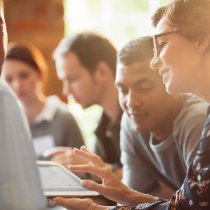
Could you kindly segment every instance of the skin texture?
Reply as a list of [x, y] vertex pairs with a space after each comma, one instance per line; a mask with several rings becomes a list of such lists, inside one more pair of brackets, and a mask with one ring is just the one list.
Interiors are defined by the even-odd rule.
[[96, 71], [95, 73], [91, 75], [87, 69], [80, 62], [75, 53], [69, 52], [60, 62], [59, 64], [60, 68], [57, 68], [57, 72], [58, 76], [63, 82], [63, 91], [64, 95], [72, 95], [77, 102], [80, 103], [83, 108], [86, 108], [98, 102], [98, 100], [100, 93], [101, 88], [100, 87], [98, 83], [97, 78]]
[[[160, 140], [169, 136], [172, 130], [173, 121], [181, 106], [181, 96], [171, 96], [165, 91], [165, 87], [162, 82], [161, 77], [150, 69], [149, 63], [151, 59], [149, 59], [143, 62], [135, 62], [129, 65], [125, 65], [119, 64], [117, 68], [116, 79], [115, 83], [118, 89], [119, 97], [119, 101], [122, 109], [129, 117], [132, 121], [134, 128], [138, 131], [143, 133], [146, 132], [151, 132]], [[162, 101], [164, 101], [164, 106], [162, 102]]]
[[15, 92], [20, 100], [24, 103], [25, 102], [26, 103], [34, 100], [39, 94], [40, 77], [39, 73], [30, 66], [23, 62], [16, 60], [7, 60], [4, 62], [3, 69], [3, 77], [10, 86]]
[[[159, 37], [157, 42], [159, 45], [160, 50], [160, 54], [158, 58], [154, 57], [151, 62], [151, 68], [155, 69], [159, 69], [159, 73], [163, 78], [163, 82], [166, 87], [166, 89], [169, 93], [174, 94], [188, 92], [194, 92], [197, 87], [197, 82], [201, 79], [202, 75], [201, 76], [202, 70], [200, 68], [203, 64], [202, 54], [199, 54], [199, 41], [192, 41], [187, 39], [179, 33], [175, 34], [161, 37]], [[173, 31], [177, 29], [168, 25], [166, 18], [162, 18], [156, 27], [155, 34], [159, 34], [161, 33]], [[187, 54], [190, 59], [185, 59]], [[198, 72], [198, 65], [199, 67], [200, 70]]]

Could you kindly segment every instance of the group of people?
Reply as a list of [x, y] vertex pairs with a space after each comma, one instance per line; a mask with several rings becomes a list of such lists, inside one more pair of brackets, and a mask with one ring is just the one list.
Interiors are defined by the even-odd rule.
[[[118, 56], [112, 44], [105, 38], [93, 33], [82, 33], [72, 38], [64, 38], [57, 47], [54, 53], [58, 76], [63, 82], [65, 95], [72, 94], [78, 103], [85, 108], [94, 104], [99, 104], [104, 110], [99, 127], [96, 131], [98, 138], [97, 155], [83, 146], [79, 149], [74, 149], [71, 154], [85, 161], [80, 165], [70, 165], [69, 169], [74, 172], [87, 172], [97, 176], [103, 181], [99, 183], [89, 180], [83, 180], [82, 185], [89, 189], [95, 190], [105, 197], [122, 205], [114, 207], [102, 206], [96, 200], [72, 198], [54, 198], [50, 204], [63, 206], [69, 209], [80, 210], [120, 209], [189, 210], [207, 210], [210, 206], [210, 150], [208, 106], [210, 102], [208, 90], [210, 73], [210, 38], [210, 30], [208, 26], [210, 22], [210, 0], [175, 0], [168, 4], [158, 9], [152, 17], [152, 21], [156, 34], [152, 37], [142, 37], [131, 41], [119, 51]], [[37, 138], [33, 142], [45, 140], [44, 145], [49, 146], [50, 138], [47, 129], [52, 130], [57, 134], [56, 129], [67, 127], [70, 136], [76, 136], [78, 141], [66, 143], [67, 135], [62, 140], [55, 140], [58, 136], [51, 133], [56, 143], [50, 146], [66, 146], [66, 151], [71, 147], [81, 147], [83, 141], [77, 125], [72, 116], [68, 112], [68, 117], [64, 117], [64, 111], [60, 109], [61, 105], [49, 104], [40, 87], [43, 69], [36, 61], [28, 47], [21, 46], [14, 43], [9, 46], [2, 69], [2, 78], [11, 85], [21, 102], [29, 122], [33, 137]], [[33, 153], [26, 127], [23, 116], [5, 129], [11, 118], [9, 108], [15, 109], [19, 117], [21, 113], [17, 107], [17, 102], [13, 103], [10, 108], [11, 100], [15, 100], [9, 91], [1, 84], [2, 127], [4, 139], [18, 143], [20, 136], [26, 142], [27, 154], [5, 154], [9, 163], [11, 158], [20, 162], [21, 167], [14, 166], [13, 170], [25, 171], [27, 167], [35, 167]], [[5, 196], [1, 199], [5, 209], [43, 209], [45, 204], [39, 185], [31, 186], [31, 194], [27, 196], [21, 204], [14, 202], [9, 203]], [[32, 179], [39, 181], [38, 173], [29, 174], [23, 185], [30, 186], [28, 182]], [[3, 36], [6, 31], [2, 29], [2, 54], [4, 56], [6, 42]], [[13, 135], [10, 129], [22, 129], [21, 134]], [[4, 185], [1, 180], [1, 189], [10, 190], [11, 186]], [[25, 90], [21, 90], [20, 84], [24, 82], [28, 85]], [[61, 117], [54, 123], [50, 123], [54, 116]], [[43, 151], [39, 151], [33, 144], [37, 155], [42, 155]], [[41, 130], [36, 133], [32, 131], [39, 126]], [[49, 116], [44, 114], [49, 110], [53, 109]], [[32, 197], [34, 206], [29, 208]], [[5, 27], [2, 11], [2, 27]], [[119, 170], [122, 175], [122, 183], [119, 178]], [[44, 132], [44, 138], [39, 136], [40, 132]], [[27, 164], [22, 164], [27, 155]]]

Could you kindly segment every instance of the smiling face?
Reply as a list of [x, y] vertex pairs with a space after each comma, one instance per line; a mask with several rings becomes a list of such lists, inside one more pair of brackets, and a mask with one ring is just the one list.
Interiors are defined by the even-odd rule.
[[[186, 39], [180, 32], [177, 33], [169, 34], [165, 36], [159, 36], [156, 40], [156, 44], [159, 50], [159, 55], [154, 57], [151, 62], [151, 67], [155, 69], [159, 69], [159, 73], [162, 77], [167, 91], [172, 94], [187, 92], [193, 92], [194, 87], [196, 86], [197, 78], [199, 77], [199, 73], [198, 68], [202, 60], [198, 52], [197, 47], [197, 43], [198, 42]], [[172, 27], [167, 24], [167, 19], [163, 17], [159, 22], [156, 27], [155, 34], [160, 34], [175, 31], [178, 29]]]
[[69, 52], [66, 56], [58, 60], [56, 60], [57, 72], [58, 76], [63, 82], [63, 91], [64, 95], [72, 95], [77, 102], [84, 108], [86, 108], [94, 104], [97, 104], [99, 100], [100, 94], [100, 84], [98, 84], [97, 80], [95, 77], [95, 73], [91, 74], [89, 72], [87, 68], [83, 66], [76, 55], [75, 53]]
[[5, 61], [2, 68], [2, 76], [4, 79], [11, 87], [14, 90], [18, 97], [23, 103], [32, 100], [36, 97], [37, 97], [40, 89], [40, 74], [32, 67], [23, 62], [16, 60], [12, 60], [8, 59], [10, 60], [5, 60]]
[[154, 72], [150, 69], [149, 64], [150, 58], [146, 62], [136, 62], [126, 66], [126, 65], [119, 64], [117, 67], [116, 80], [116, 86], [118, 90], [119, 96], [119, 101], [123, 111], [127, 113], [133, 124], [136, 130], [142, 132], [146, 132], [156, 130], [166, 122], [170, 113], [173, 108], [173, 96], [168, 95], [165, 90], [165, 87], [162, 82], [160, 77], [157, 72]]

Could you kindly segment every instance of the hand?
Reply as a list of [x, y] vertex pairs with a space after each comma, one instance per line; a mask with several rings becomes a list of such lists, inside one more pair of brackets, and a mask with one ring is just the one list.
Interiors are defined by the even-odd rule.
[[45, 157], [66, 167], [70, 164], [71, 165], [78, 165], [87, 163], [88, 162], [79, 157], [74, 155], [73, 152], [73, 148], [69, 147], [58, 146], [60, 147], [55, 147], [44, 152], [43, 155]]
[[[82, 183], [83, 186], [91, 190], [95, 190], [101, 194], [105, 197], [109, 199], [125, 205], [130, 204], [134, 204], [146, 201], [148, 201], [142, 194], [137, 192], [130, 189], [122, 183], [119, 179], [103, 161], [101, 158], [84, 147], [81, 147], [81, 149], [74, 149], [73, 152], [75, 155], [79, 155], [82, 158], [86, 159], [88, 162], [87, 164], [74, 166], [73, 165], [69, 166], [69, 169], [74, 172], [87, 172], [93, 174], [97, 176], [102, 180], [102, 184], [98, 184], [92, 181], [88, 180], [83, 180]], [[149, 201], [151, 201], [151, 197], [150, 199]]]
[[108, 210], [109, 208], [104, 206], [98, 205], [93, 202], [93, 200], [85, 198], [86, 199], [72, 198], [66, 198], [56, 197], [51, 200], [51, 205], [55, 205], [62, 206], [68, 209], [75, 210]]

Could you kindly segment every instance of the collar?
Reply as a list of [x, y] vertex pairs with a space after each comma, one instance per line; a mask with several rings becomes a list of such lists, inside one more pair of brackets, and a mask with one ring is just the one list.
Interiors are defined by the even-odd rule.
[[46, 100], [45, 105], [42, 110], [40, 114], [35, 118], [34, 123], [38, 123], [42, 121], [48, 121], [48, 122], [52, 121], [59, 107], [64, 105], [64, 103], [56, 96], [48, 96]]
[[122, 115], [122, 111], [120, 108], [120, 111], [118, 115], [117, 121], [115, 123], [111, 122], [110, 118], [105, 114], [105, 112], [102, 113], [102, 117], [101, 118], [98, 126], [95, 131], [96, 136], [101, 137], [105, 134], [105, 135], [110, 137], [114, 131], [120, 127], [120, 124]]

